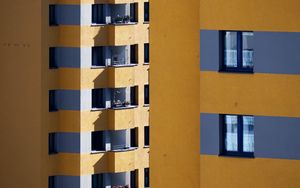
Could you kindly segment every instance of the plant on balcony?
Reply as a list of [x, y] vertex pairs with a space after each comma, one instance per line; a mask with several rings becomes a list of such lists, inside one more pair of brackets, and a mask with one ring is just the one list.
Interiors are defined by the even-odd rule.
[[130, 102], [128, 101], [126, 101], [122, 104], [125, 106], [129, 106], [130, 104]]
[[129, 15], [125, 15], [123, 18], [123, 23], [127, 23], [130, 22], [131, 17]]
[[123, 23], [123, 17], [122, 17], [119, 15], [117, 15], [114, 20], [115, 23]]

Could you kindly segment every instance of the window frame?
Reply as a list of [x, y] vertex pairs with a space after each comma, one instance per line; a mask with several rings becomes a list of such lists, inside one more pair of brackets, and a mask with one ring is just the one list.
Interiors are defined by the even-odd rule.
[[149, 23], [150, 21], [150, 7], [149, 4], [150, 6], [149, 2], [144, 2], [144, 23]]
[[144, 43], [144, 64], [149, 64], [150, 62], [150, 47], [149, 43]]
[[[245, 68], [241, 65], [243, 65], [243, 35], [241, 35], [245, 32], [252, 32], [253, 34], [253, 31], [245, 31], [227, 30], [221, 30], [219, 33], [219, 45], [220, 47], [219, 52], [220, 60], [219, 64], [220, 64], [219, 68], [219, 72], [227, 72], [246, 73], [254, 73], [254, 62], [252, 68]], [[237, 34], [237, 67], [227, 67], [225, 64], [225, 54], [224, 56], [225, 48], [225, 36], [226, 32], [236, 32]]]
[[[220, 145], [220, 152], [219, 156], [223, 156], [240, 157], [251, 158], [255, 158], [254, 154], [255, 150], [255, 147], [253, 152], [244, 152], [243, 149], [243, 117], [247, 116], [254, 117], [251, 115], [246, 115], [228, 114], [220, 114], [219, 118], [220, 122]], [[225, 148], [226, 127], [226, 122], [225, 116], [228, 115], [237, 116], [238, 125], [237, 126], [237, 132], [238, 142], [237, 140], [238, 147], [238, 151], [227, 151]]]

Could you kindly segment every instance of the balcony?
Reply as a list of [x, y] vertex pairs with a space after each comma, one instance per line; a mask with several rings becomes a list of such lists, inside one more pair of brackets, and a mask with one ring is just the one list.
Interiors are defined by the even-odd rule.
[[128, 172], [127, 170], [127, 172], [111, 173], [94, 174], [92, 177], [92, 187], [102, 187], [119, 188], [123, 188], [136, 187], [137, 179], [137, 172], [135, 171]]
[[130, 128], [134, 127], [135, 123], [135, 108], [127, 108], [121, 109], [123, 108], [120, 108], [116, 109], [109, 109], [108, 112], [108, 119], [109, 125], [108, 125], [110, 130], [118, 130], [126, 128]]
[[106, 24], [115, 25], [129, 25], [136, 24], [137, 20], [136, 11], [137, 13], [137, 3], [126, 3], [122, 4], [96, 4], [92, 5], [92, 24], [95, 25], [108, 25]]

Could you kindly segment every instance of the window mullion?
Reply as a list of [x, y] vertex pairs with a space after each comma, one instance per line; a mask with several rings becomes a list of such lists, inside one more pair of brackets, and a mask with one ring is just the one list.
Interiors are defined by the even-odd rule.
[[238, 116], [238, 152], [241, 153], [243, 152], [243, 134], [242, 130], [243, 132], [243, 127], [242, 116]]
[[243, 49], [242, 51], [243, 46], [242, 41], [242, 33], [243, 32], [239, 31], [237, 33], [237, 66], [240, 70], [242, 67], [242, 54], [243, 52], [242, 53]]

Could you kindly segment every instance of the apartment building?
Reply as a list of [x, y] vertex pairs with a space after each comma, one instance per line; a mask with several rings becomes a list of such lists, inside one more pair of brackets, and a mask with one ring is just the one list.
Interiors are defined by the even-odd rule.
[[1, 154], [0, 187], [57, 188], [121, 188], [125, 187], [132, 188], [149, 187], [149, 84], [148, 80], [149, 68], [149, 0], [82, 0], [52, 0], [44, 1], [38, 0], [24, 1], [18, 0], [1, 2], [0, 8], [1, 23], [6, 26], [1, 31], [1, 56], [2, 66], [1, 77], [3, 89], [8, 90], [0, 95], [2, 107], [1, 114], [3, 130], [0, 134], [2, 150]]
[[151, 55], [152, 64], [150, 77], [151, 87], [151, 154], [150, 158], [151, 178], [151, 186], [158, 188], [165, 187], [236, 188], [242, 187], [247, 188], [285, 187], [290, 188], [300, 187], [300, 112], [299, 108], [300, 82], [300, 31], [299, 12], [300, 2], [292, 0], [282, 1], [195, 0], [186, 2], [166, 0], [151, 2], [151, 29], [150, 33]]

